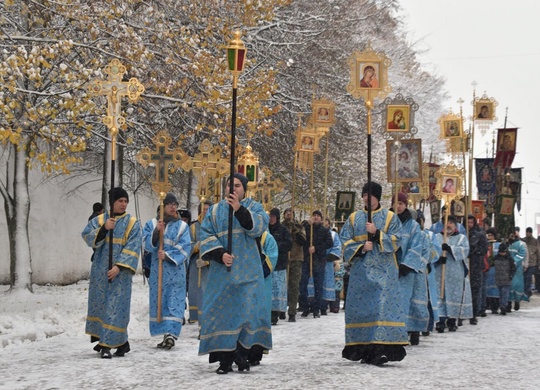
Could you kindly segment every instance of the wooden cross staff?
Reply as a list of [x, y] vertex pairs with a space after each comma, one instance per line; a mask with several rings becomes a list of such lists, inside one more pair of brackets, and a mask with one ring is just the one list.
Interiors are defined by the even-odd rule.
[[198, 195], [201, 200], [205, 200], [208, 199], [209, 192], [208, 188], [210, 179], [223, 176], [227, 173], [229, 166], [229, 162], [221, 159], [222, 150], [220, 146], [213, 147], [209, 140], [205, 139], [199, 146], [199, 152], [194, 157], [187, 160], [183, 167], [184, 170], [188, 172], [192, 170], [197, 177], [198, 181]]
[[[135, 78], [131, 78], [128, 82], [122, 82], [123, 75], [126, 73], [126, 67], [121, 64], [119, 60], [114, 59], [105, 67], [104, 72], [109, 76], [107, 80], [93, 80], [88, 87], [88, 92], [93, 96], [107, 96], [108, 103], [107, 108], [107, 116], [103, 118], [103, 123], [108, 127], [111, 140], [110, 167], [110, 188], [115, 188], [115, 181], [116, 139], [119, 129], [126, 129], [125, 119], [121, 114], [121, 96], [127, 96], [130, 102], [137, 102], [140, 96], [145, 90], [144, 86]], [[112, 266], [113, 229], [111, 229], [109, 239], [109, 270]], [[113, 203], [110, 203], [110, 209], [111, 217], [114, 217], [113, 212]]]
[[[156, 149], [154, 152], [147, 147], [143, 148], [137, 155], [137, 159], [142, 166], [147, 167], [151, 164], [154, 164], [156, 168], [156, 177], [152, 184], [153, 190], [159, 195], [160, 201], [160, 220], [163, 221], [164, 217], [164, 208], [163, 201], [167, 192], [171, 189], [171, 185], [169, 181], [169, 167], [179, 168], [187, 161], [188, 157], [183, 150], [179, 148], [169, 151], [169, 146], [172, 142], [172, 138], [168, 135], [167, 131], [161, 131], [153, 139]], [[161, 322], [162, 318], [162, 290], [163, 268], [162, 260], [158, 259], [158, 266], [157, 308], [157, 322]], [[159, 251], [163, 250], [163, 231], [161, 231], [159, 237]]]
[[272, 174], [269, 170], [264, 170], [265, 177], [255, 185], [254, 191], [259, 194], [261, 203], [262, 203], [264, 208], [268, 210], [268, 207], [271, 203], [272, 196], [272, 192], [276, 193], [282, 191], [284, 187], [282, 180], [277, 179], [271, 180]]

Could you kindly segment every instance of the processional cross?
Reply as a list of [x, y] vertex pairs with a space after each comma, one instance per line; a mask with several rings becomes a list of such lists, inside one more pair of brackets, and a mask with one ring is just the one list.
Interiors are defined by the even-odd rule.
[[268, 169], [263, 169], [264, 178], [255, 185], [254, 191], [257, 193], [264, 208], [267, 210], [271, 204], [272, 196], [272, 192], [276, 193], [282, 191], [284, 187], [283, 182], [279, 179], [271, 180], [272, 174]]
[[[137, 155], [137, 159], [142, 166], [147, 167], [151, 164], [155, 164], [156, 170], [156, 177], [152, 184], [153, 190], [159, 195], [160, 201], [160, 220], [164, 221], [164, 206], [163, 202], [167, 192], [171, 189], [171, 185], [169, 181], [169, 167], [179, 168], [187, 161], [188, 157], [180, 148], [168, 151], [168, 147], [172, 143], [172, 139], [164, 129], [158, 133], [153, 139], [156, 149], [154, 152], [147, 147], [143, 148]], [[157, 306], [157, 322], [161, 322], [162, 318], [162, 283], [163, 267], [162, 260], [159, 258], [158, 271]], [[163, 250], [163, 231], [160, 231], [159, 242], [159, 249]]]
[[[107, 116], [103, 118], [103, 123], [108, 127], [111, 140], [110, 186], [111, 189], [115, 187], [115, 181], [116, 139], [119, 129], [125, 129], [125, 119], [121, 114], [121, 97], [126, 95], [131, 102], [137, 102], [140, 96], [145, 90], [144, 86], [135, 78], [131, 78], [127, 83], [121, 81], [123, 76], [126, 72], [126, 67], [121, 64], [119, 60], [113, 59], [110, 64], [105, 67], [104, 72], [109, 75], [108, 80], [94, 80], [89, 84], [88, 89], [90, 95], [97, 96], [101, 95], [106, 96], [108, 101], [107, 112]], [[113, 231], [111, 228], [109, 239], [109, 269], [112, 268], [113, 237]], [[110, 208], [110, 213], [113, 214], [113, 205], [111, 201]]]
[[194, 157], [190, 159], [184, 164], [183, 169], [187, 171], [193, 170], [198, 179], [198, 195], [201, 200], [206, 200], [208, 197], [208, 191], [209, 179], [212, 178], [221, 177], [226, 174], [229, 166], [228, 161], [222, 160], [221, 155], [222, 152], [220, 146], [213, 147], [209, 140], [205, 139], [199, 147], [199, 152]]

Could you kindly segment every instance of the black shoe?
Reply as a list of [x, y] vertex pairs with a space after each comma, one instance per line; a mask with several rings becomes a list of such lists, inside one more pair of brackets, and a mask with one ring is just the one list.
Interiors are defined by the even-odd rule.
[[285, 312], [280, 312], [279, 315], [279, 319], [284, 320], [286, 319], [286, 315]]
[[469, 321], [471, 325], [477, 325], [478, 323], [478, 321], [476, 317], [474, 317], [469, 320]]
[[458, 327], [463, 325], [463, 320], [462, 319], [458, 319], [457, 325]]
[[420, 337], [420, 333], [418, 332], [411, 332], [410, 337], [410, 344], [413, 345], [419, 345]]
[[238, 370], [239, 372], [248, 371], [249, 373], [250, 369], [250, 364], [246, 358], [242, 357], [238, 357], [236, 360], [236, 363], [238, 367]]
[[163, 348], [169, 350], [173, 347], [175, 346], [175, 340], [173, 336], [171, 335], [166, 335], [166, 336], [163, 342], [164, 344]]
[[444, 333], [445, 329], [445, 323], [441, 321], [437, 323], [436, 324], [435, 328], [438, 333]]
[[504, 315], [505, 317], [506, 313], [506, 309], [505, 307], [501, 307], [500, 310], [500, 315]]
[[288, 323], [289, 322], [296, 322], [295, 315], [289, 315]]
[[303, 317], [307, 317], [309, 315], [310, 311], [309, 309], [305, 309], [302, 313], [301, 316]]
[[514, 305], [514, 311], [519, 311], [520, 307], [520, 303], [519, 302], [515, 302]]
[[122, 345], [123, 346], [118, 347], [115, 353], [114, 352], [114, 356], [121, 357], [122, 357], [127, 353], [130, 351], [130, 345], [128, 341]]
[[320, 315], [322, 315], [326, 316], [327, 314], [327, 310], [321, 310], [320, 313]]
[[319, 311], [314, 311], [313, 313], [313, 317], [316, 318], [320, 318], [320, 314]]
[[457, 331], [458, 327], [456, 324], [456, 320], [454, 319], [450, 319], [446, 321], [448, 322], [447, 323], [448, 329], [450, 332], [454, 332]]
[[373, 365], [380, 366], [381, 366], [388, 362], [389, 361], [386, 355], [378, 355], [380, 356], [375, 356], [369, 363]]
[[426, 332], [422, 332], [422, 336], [429, 336], [430, 334], [430, 332], [428, 331], [424, 331]]
[[272, 310], [271, 317], [271, 324], [273, 325], [277, 325], [278, 319], [279, 321], [279, 316], [277, 312], [273, 311]]
[[498, 314], [498, 310], [496, 309], [492, 309], [491, 312], [493, 314]]
[[93, 350], [99, 353], [100, 351], [101, 353], [102, 346], [98, 344], [95, 346], [94, 346]]
[[260, 361], [256, 360], [257, 361], [251, 361], [249, 362], [250, 366], [256, 366], [260, 365]]
[[102, 347], [101, 350], [101, 358], [111, 359], [112, 357], [112, 356], [110, 348], [104, 347]]
[[485, 310], [484, 310], [480, 312], [480, 317], [486, 317], [487, 315]]
[[217, 370], [216, 371], [217, 374], [228, 374], [228, 373], [233, 371], [232, 364], [230, 363], [221, 363]]

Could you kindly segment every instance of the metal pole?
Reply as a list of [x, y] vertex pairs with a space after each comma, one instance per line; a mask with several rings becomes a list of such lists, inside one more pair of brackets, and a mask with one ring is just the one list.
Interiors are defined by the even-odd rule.
[[[229, 188], [229, 195], [234, 193], [234, 184], [235, 162], [235, 152], [236, 144], [235, 140], [236, 124], [237, 98], [237, 76], [233, 76], [232, 110], [231, 131], [231, 146], [230, 165]], [[229, 206], [228, 225], [228, 247], [227, 252], [232, 255], [232, 243], [233, 221], [234, 210], [233, 210], [232, 206]], [[231, 268], [229, 265], [227, 268], [227, 272], [231, 272]]]

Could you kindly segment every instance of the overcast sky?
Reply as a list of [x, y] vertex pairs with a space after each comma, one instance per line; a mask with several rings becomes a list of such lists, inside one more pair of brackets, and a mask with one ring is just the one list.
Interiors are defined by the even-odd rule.
[[[521, 211], [521, 216], [517, 215], [517, 224], [523, 227], [535, 225], [535, 213], [540, 213], [540, 122], [534, 117], [539, 114], [538, 103], [533, 102], [540, 87], [540, 0], [515, 0], [511, 2], [499, 0], [401, 0], [403, 11], [402, 18], [411, 42], [418, 41], [416, 48], [429, 50], [419, 58], [427, 69], [433, 69], [445, 78], [450, 98], [446, 104], [447, 108], [459, 113], [458, 99], [464, 99], [463, 112], [467, 120], [472, 114], [473, 82], [477, 83], [475, 96], [480, 97], [485, 93], [498, 102], [496, 113], [498, 119], [483, 137], [475, 131], [475, 157], [481, 158], [486, 157], [486, 141], [491, 154], [492, 130], [504, 127], [505, 112], [508, 107], [508, 118], [507, 127], [518, 127], [517, 154], [512, 167], [524, 167], [522, 196], [524, 201]], [[469, 128], [468, 120], [464, 128]]]

